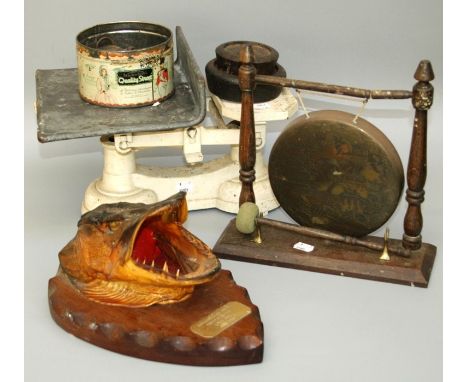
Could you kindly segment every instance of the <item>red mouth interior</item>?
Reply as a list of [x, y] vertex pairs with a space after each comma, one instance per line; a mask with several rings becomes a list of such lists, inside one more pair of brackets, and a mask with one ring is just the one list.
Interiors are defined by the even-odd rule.
[[183, 274], [185, 273], [182, 266], [178, 262], [174, 255], [174, 250], [161, 234], [158, 233], [151, 221], [147, 221], [142, 224], [135, 239], [133, 248], [132, 257], [133, 261], [138, 265], [152, 270], [163, 271], [164, 264], [167, 264], [168, 273], [172, 275]]

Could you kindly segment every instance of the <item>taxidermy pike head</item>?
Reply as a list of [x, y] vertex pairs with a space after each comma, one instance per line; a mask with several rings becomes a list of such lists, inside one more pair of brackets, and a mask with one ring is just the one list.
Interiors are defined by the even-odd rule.
[[106, 304], [133, 307], [142, 307], [154, 304], [167, 304], [182, 301], [190, 297], [195, 285], [205, 283], [214, 278], [220, 268], [220, 263], [209, 247], [181, 226], [187, 217], [187, 205], [183, 191], [164, 201], [149, 205], [126, 203], [104, 204], [83, 215], [79, 221], [77, 235], [59, 253], [60, 267], [75, 287], [88, 298]]

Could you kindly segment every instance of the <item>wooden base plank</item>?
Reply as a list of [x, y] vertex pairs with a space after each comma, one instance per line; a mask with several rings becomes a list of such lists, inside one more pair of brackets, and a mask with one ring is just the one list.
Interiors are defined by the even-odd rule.
[[[269, 226], [261, 226], [262, 244], [253, 243], [252, 237], [238, 232], [235, 226], [235, 218], [228, 225], [213, 248], [213, 252], [220, 258], [270, 265], [338, 275], [421, 287], [427, 287], [429, 282], [437, 248], [430, 244], [423, 243], [420, 249], [412, 252], [411, 258], [393, 256], [387, 261], [379, 259], [381, 253], [364, 248], [327, 240], [317, 239]], [[292, 248], [298, 242], [306, 243], [314, 246], [314, 250], [308, 253]], [[400, 240], [390, 239], [388, 244], [393, 246], [402, 245]], [[368, 236], [367, 239], [382, 242], [382, 238]]]
[[[105, 305], [89, 300], [75, 289], [64, 274], [60, 273], [49, 281], [49, 304], [51, 315], [58, 325], [68, 332], [86, 341], [106, 349], [131, 356], [156, 361], [180, 364], [203, 366], [222, 366], [260, 363], [263, 357], [263, 327], [258, 309], [251, 301], [246, 290], [236, 284], [229, 271], [221, 270], [218, 276], [211, 282], [197, 287], [189, 299], [180, 303], [165, 305], [155, 305], [145, 308], [129, 308]], [[218, 321], [208, 320], [213, 324], [229, 325], [218, 334], [209, 338], [202, 337], [190, 329], [193, 325], [232, 301], [242, 303], [244, 309], [250, 308], [251, 313], [231, 325], [229, 317], [218, 316]]]

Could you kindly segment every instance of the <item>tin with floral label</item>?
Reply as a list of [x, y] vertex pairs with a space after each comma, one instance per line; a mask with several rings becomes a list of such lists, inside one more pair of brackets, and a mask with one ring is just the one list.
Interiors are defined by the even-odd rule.
[[140, 22], [117, 22], [106, 24], [96, 25], [78, 34], [77, 39], [77, 52], [79, 83], [79, 92], [82, 99], [89, 103], [107, 107], [136, 107], [150, 105], [167, 99], [174, 93], [173, 44], [172, 33], [168, 28], [155, 24]]

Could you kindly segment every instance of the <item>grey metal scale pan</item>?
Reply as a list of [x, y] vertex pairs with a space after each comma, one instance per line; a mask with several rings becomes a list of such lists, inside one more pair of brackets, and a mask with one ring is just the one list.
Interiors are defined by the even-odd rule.
[[109, 108], [88, 104], [80, 98], [78, 91], [78, 80], [77, 69], [66, 69], [36, 70], [36, 109], [38, 127], [37, 134], [38, 140], [43, 143], [55, 141], [123, 133], [130, 133], [169, 130], [196, 125], [204, 119], [206, 111], [205, 90], [205, 82], [191, 50], [183, 33], [181, 27], [176, 27], [176, 36], [177, 56], [174, 66], [174, 80], [176, 91], [172, 97], [156, 106], [123, 109]]

